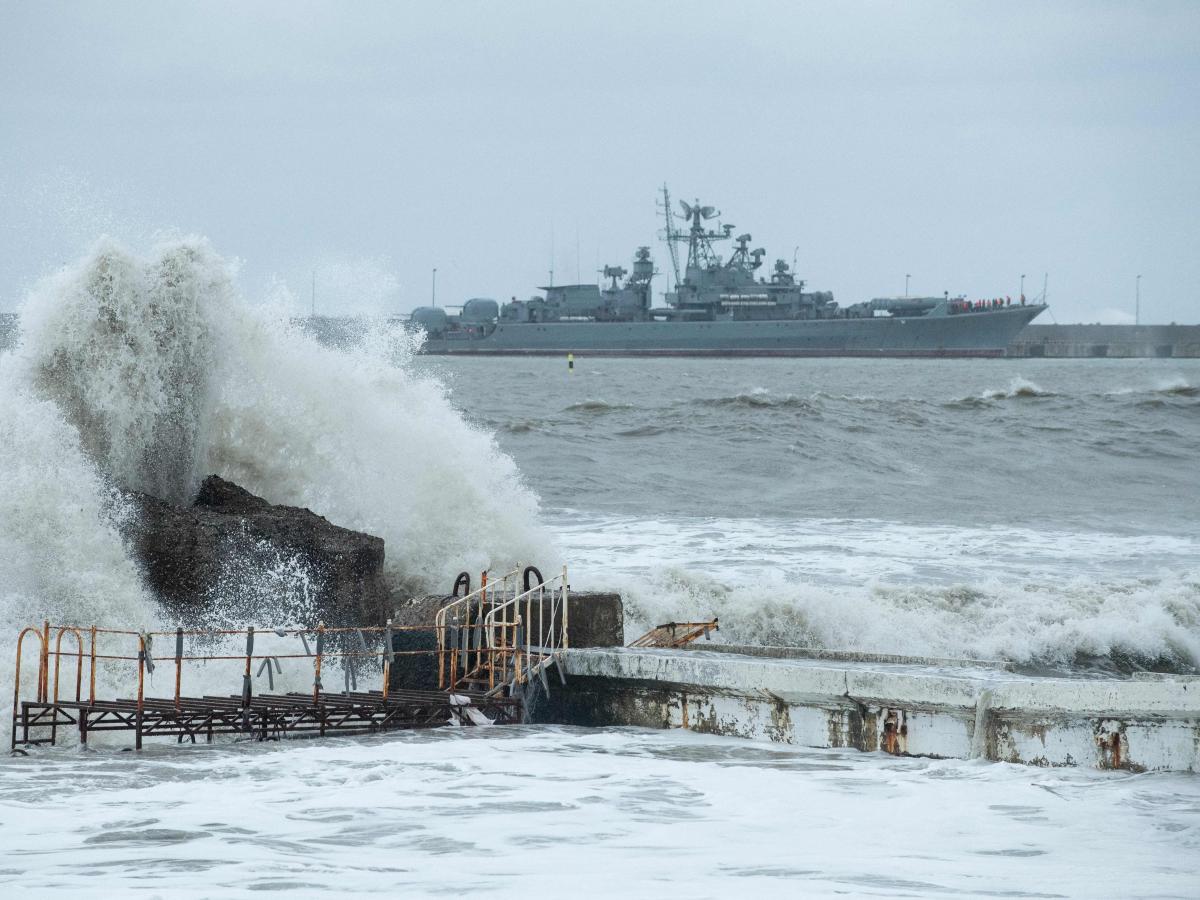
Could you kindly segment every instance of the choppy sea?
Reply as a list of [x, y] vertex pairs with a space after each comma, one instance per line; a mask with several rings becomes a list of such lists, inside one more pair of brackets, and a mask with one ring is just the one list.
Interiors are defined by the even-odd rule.
[[[0, 360], [0, 697], [11, 690], [12, 634], [41, 618], [149, 628], [167, 625], [120, 537], [116, 485], [184, 499], [200, 477], [214, 471], [273, 501], [308, 507], [388, 541], [388, 578], [420, 588], [448, 587], [455, 571], [520, 562], [569, 566], [574, 587], [622, 591], [630, 634], [661, 621], [719, 615], [723, 640], [1006, 660], [1024, 670], [1117, 678], [1141, 669], [1196, 672], [1200, 654], [1200, 361], [607, 360], [523, 360], [414, 358], [393, 334], [343, 352], [321, 347], [241, 296], [231, 270], [203, 240], [187, 239], [138, 255], [108, 241], [34, 290], [22, 310], [22, 342]], [[463, 729], [296, 743], [153, 747], [134, 755], [116, 740], [85, 751], [66, 745], [0, 761], [0, 885], [6, 895], [225, 897], [275, 891], [301, 896], [355, 893], [669, 897], [789, 896], [1200, 897], [1200, 779], [1191, 775], [1059, 770], [806, 749], [671, 731], [514, 727]], [[313, 574], [285, 558], [251, 584], [231, 565], [228, 594], [255, 598], [265, 619], [275, 595], [302, 604]]]

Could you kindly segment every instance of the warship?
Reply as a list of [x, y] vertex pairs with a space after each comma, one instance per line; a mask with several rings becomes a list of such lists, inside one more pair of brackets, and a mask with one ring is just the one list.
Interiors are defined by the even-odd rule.
[[[1017, 334], [1047, 306], [1043, 303], [1026, 303], [1024, 297], [969, 300], [965, 297], [882, 297], [841, 307], [829, 291], [809, 291], [783, 258], [775, 262], [769, 278], [760, 275], [766, 250], [752, 247], [749, 232], [734, 236], [735, 225], [719, 223], [720, 212], [711, 206], [680, 201], [681, 214], [675, 212], [665, 185], [660, 203], [666, 218], [665, 239], [675, 277], [675, 289], [664, 293], [665, 306], [653, 306], [652, 282], [657, 272], [648, 246], [638, 247], [630, 271], [621, 266], [604, 266], [606, 285], [574, 284], [541, 286], [542, 295], [501, 304], [490, 298], [470, 298], [455, 312], [438, 306], [417, 307], [404, 324], [424, 332], [422, 351], [426, 354], [668, 356], [758, 356], [1001, 357]], [[732, 250], [726, 260], [714, 248], [720, 242], [732, 241]], [[680, 248], [686, 244], [687, 256], [680, 271]]]

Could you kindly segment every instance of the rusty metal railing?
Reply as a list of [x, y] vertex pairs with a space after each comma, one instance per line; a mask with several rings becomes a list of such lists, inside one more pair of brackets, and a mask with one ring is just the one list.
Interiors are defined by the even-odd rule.
[[435, 615], [435, 629], [438, 641], [438, 689], [449, 690], [467, 682], [481, 680], [491, 667], [491, 650], [483, 631], [483, 623], [487, 612], [518, 594], [518, 580], [521, 570], [519, 566], [501, 576], [492, 578], [487, 570], [481, 573], [479, 588], [443, 606]]
[[568, 629], [569, 589], [567, 569], [564, 565], [560, 574], [545, 582], [539, 577], [539, 583], [488, 611], [483, 619], [483, 631], [491, 649], [487, 691], [492, 693], [530, 682], [533, 677], [544, 676], [545, 669], [569, 646]]
[[[333, 660], [341, 661], [350, 694], [350, 683], [357, 687], [356, 669], [365, 661], [377, 659], [382, 675], [381, 697], [387, 702], [392, 664], [396, 656], [445, 655], [444, 640], [439, 640], [439, 650], [394, 650], [392, 637], [398, 631], [430, 632], [430, 626], [395, 626], [390, 619], [384, 627], [327, 627], [321, 622], [315, 628], [215, 629], [144, 631], [51, 624], [24, 628], [17, 637], [14, 679], [12, 745], [34, 743], [26, 733], [18, 741], [18, 720], [20, 716], [22, 664], [26, 655], [25, 640], [30, 634], [37, 638], [37, 678], [35, 703], [60, 705], [60, 693], [62, 657], [74, 657], [76, 663], [74, 705], [96, 705], [97, 664], [136, 663], [136, 748], [142, 747], [142, 718], [146, 701], [146, 677], [153, 674], [157, 663], [153, 650], [156, 639], [175, 638], [172, 702], [178, 711], [182, 701], [184, 664], [241, 661], [243, 678], [242, 706], [248, 708], [253, 700], [253, 672], [255, 660], [260, 663], [259, 676], [271, 665], [280, 672], [279, 660], [308, 659], [313, 665], [312, 703], [318, 704], [326, 692], [321, 681], [323, 666]], [[232, 637], [245, 637], [245, 652], [186, 652], [185, 638], [216, 643]], [[289, 653], [273, 648], [255, 653], [256, 637], [298, 637], [304, 652]], [[50, 744], [57, 737], [58, 715], [49, 720]], [[85, 665], [89, 674], [87, 700], [83, 696], [83, 674]], [[67, 634], [74, 638], [74, 646], [63, 650], [62, 641]], [[376, 638], [380, 649], [372, 650], [367, 647], [368, 636]], [[347, 649], [351, 638], [357, 638], [358, 649]], [[112, 648], [113, 640], [123, 643], [128, 649]], [[338, 642], [333, 649], [326, 645], [332, 638]], [[84, 641], [85, 631], [91, 639]]]
[[628, 645], [632, 648], [650, 647], [657, 648], [680, 648], [692, 643], [702, 637], [710, 641], [710, 633], [719, 629], [718, 618], [703, 622], [666, 623], [651, 629]]

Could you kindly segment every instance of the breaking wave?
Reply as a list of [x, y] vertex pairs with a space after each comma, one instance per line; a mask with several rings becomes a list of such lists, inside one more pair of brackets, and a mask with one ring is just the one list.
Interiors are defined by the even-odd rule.
[[1155, 389], [1155, 393], [1171, 396], [1194, 397], [1200, 396], [1200, 387], [1192, 385], [1182, 378], [1178, 378], [1160, 382]]
[[[238, 296], [231, 268], [199, 237], [163, 243], [143, 258], [104, 238], [81, 261], [38, 285], [24, 304], [20, 345], [0, 358], [0, 614], [1, 642], [30, 618], [136, 627], [156, 625], [157, 609], [120, 537], [119, 524], [129, 514], [118, 489], [142, 491], [175, 502], [187, 502], [205, 474], [216, 473], [275, 503], [312, 508], [338, 525], [382, 536], [386, 542], [386, 578], [396, 590], [423, 590], [448, 583], [454, 572], [542, 557], [548, 542], [536, 522], [537, 500], [489, 434], [471, 426], [451, 407], [441, 382], [412, 370], [410, 342], [400, 330], [378, 334], [351, 355], [322, 347], [290, 325], [282, 312], [251, 308]], [[262, 605], [279, 596], [288, 609], [304, 602], [307, 574], [282, 557], [269, 571], [231, 568], [229, 592], [253, 595]], [[260, 625], [274, 615], [259, 605]]]
[[876, 581], [862, 588], [817, 586], [763, 575], [743, 584], [669, 567], [644, 578], [628, 577], [620, 583], [626, 603], [628, 637], [661, 622], [720, 618], [720, 639], [726, 642], [909, 655], [1008, 661], [1028, 668], [1067, 671], [1125, 672], [1149, 669], [1193, 673], [1200, 667], [1200, 572], [1098, 582], [1087, 577], [1049, 583], [995, 579], [949, 586], [908, 586]]
[[978, 394], [967, 396], [955, 402], [959, 404], [971, 405], [1004, 400], [1040, 398], [1045, 398], [1058, 396], [1055, 392], [1045, 390], [1033, 382], [1018, 376], [1011, 379], [1007, 389], [985, 390]]

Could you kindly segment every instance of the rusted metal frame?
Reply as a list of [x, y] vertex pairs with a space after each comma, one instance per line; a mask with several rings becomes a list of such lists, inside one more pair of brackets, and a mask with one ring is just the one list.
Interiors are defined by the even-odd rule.
[[382, 663], [382, 697], [386, 701], [390, 683], [390, 676], [391, 666], [395, 656], [392, 625], [394, 620], [387, 618], [384, 636], [384, 649]]
[[43, 639], [41, 645], [41, 652], [39, 666], [38, 699], [44, 702], [48, 699], [49, 677], [49, 660], [50, 626], [49, 621], [45, 619], [43, 629]]
[[52, 728], [57, 724], [67, 725], [77, 723], [69, 711], [58, 704], [52, 702], [42, 703], [35, 701], [26, 701], [22, 703], [22, 707], [29, 715], [28, 723], [30, 727], [47, 727]]
[[194, 738], [195, 732], [190, 724], [190, 716], [180, 715], [172, 708], [165, 709], [151, 708], [145, 718], [143, 724], [143, 737], [159, 736], [188, 735]]
[[135, 750], [142, 750], [142, 735], [144, 691], [144, 682], [146, 663], [146, 638], [144, 634], [139, 634], [138, 668], [137, 687], [137, 704], [135, 738]]
[[[505, 667], [505, 680], [497, 686], [491, 679], [486, 692], [491, 695], [510, 688], [520, 678], [519, 671], [510, 681], [507, 676], [510, 653], [504, 634], [504, 629], [517, 626], [517, 620], [508, 620], [507, 610], [516, 610], [518, 617], [523, 600], [528, 610], [535, 591], [539, 601], [539, 613], [546, 603], [548, 590], [551, 607], [549, 631], [538, 640], [549, 647], [551, 653], [568, 647], [567, 630], [568, 623], [569, 587], [567, 580], [567, 569], [564, 565], [562, 573], [549, 581], [542, 581], [536, 586], [491, 609], [485, 618], [485, 631], [493, 642], [500, 664]], [[547, 664], [548, 656], [536, 664], [526, 666], [528, 677], [536, 674]], [[555, 628], [556, 613], [561, 600], [561, 628]], [[496, 649], [495, 634], [501, 634], [501, 645]], [[491, 673], [495, 671], [496, 660], [493, 659]]]
[[327, 706], [325, 713], [329, 717], [327, 726], [336, 729], [341, 729], [349, 719], [356, 716], [361, 718], [359, 707], [352, 705], [348, 707], [334, 707], [332, 714]]
[[445, 724], [449, 717], [449, 703], [431, 701], [424, 704], [413, 704], [388, 708], [383, 718], [379, 720], [378, 727], [382, 730], [407, 729], [429, 727], [436, 723]]
[[100, 710], [94, 719], [88, 711], [84, 711], [88, 718], [87, 731], [126, 731], [133, 730], [136, 724], [134, 711]]
[[249, 712], [252, 696], [252, 666], [255, 632], [253, 626], [249, 626], [246, 631], [246, 649], [244, 667], [242, 693], [243, 725], [249, 730], [250, 717]]
[[174, 691], [174, 702], [176, 709], [179, 709], [181, 704], [181, 683], [183, 659], [184, 633], [182, 627], [178, 627], [176, 631], [175, 676]]
[[[45, 650], [47, 640], [37, 628], [32, 626], [20, 630], [16, 644], [16, 663], [14, 677], [14, 688], [12, 714], [11, 749], [15, 749], [17, 745], [18, 724], [20, 705], [20, 689], [23, 643], [26, 635], [31, 633], [37, 636], [42, 645], [42, 651]], [[22, 726], [22, 737], [26, 743], [29, 735], [27, 726]], [[44, 656], [44, 652], [39, 652], [39, 687], [42, 663]], [[44, 701], [39, 689], [38, 701]]]
[[[435, 616], [435, 628], [438, 639], [439, 667], [439, 689], [452, 689], [458, 684], [457, 665], [461, 663], [464, 675], [472, 669], [470, 650], [458, 651], [448, 645], [448, 620], [452, 615], [461, 622], [460, 627], [470, 631], [475, 619], [482, 618], [484, 605], [494, 605], [497, 595], [505, 597], [509, 589], [509, 582], [513, 582], [513, 592], [516, 593], [515, 580], [520, 572], [520, 566], [500, 577], [498, 582], [485, 571], [481, 573], [481, 586], [476, 590], [442, 607]], [[479, 617], [471, 616], [475, 605], [479, 610]], [[445, 663], [450, 663], [448, 672]], [[478, 646], [475, 657], [479, 656]]]
[[318, 704], [320, 699], [321, 683], [320, 677], [321, 673], [323, 648], [325, 628], [323, 622], [319, 622], [316, 637], [316, 656], [314, 664], [313, 704]]
[[89, 676], [89, 700], [95, 703], [96, 660], [97, 638], [97, 627], [93, 625], [90, 630], [90, 653]]
[[[562, 578], [561, 590], [562, 610], [562, 636], [561, 649], [565, 650], [569, 648], [569, 594], [570, 588], [568, 577], [567, 566], [564, 564], [562, 568], [561, 578]], [[551, 624], [553, 626], [553, 620]]]
[[56, 704], [59, 699], [59, 691], [61, 660], [62, 655], [61, 646], [62, 638], [69, 633], [73, 635], [77, 642], [77, 662], [75, 700], [79, 701], [81, 697], [83, 661], [83, 638], [79, 630], [68, 626], [58, 628], [57, 637], [56, 635], [54, 657], [55, 655], [53, 697]]

